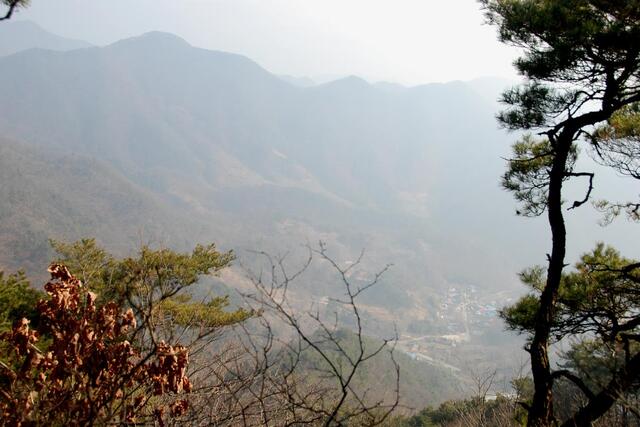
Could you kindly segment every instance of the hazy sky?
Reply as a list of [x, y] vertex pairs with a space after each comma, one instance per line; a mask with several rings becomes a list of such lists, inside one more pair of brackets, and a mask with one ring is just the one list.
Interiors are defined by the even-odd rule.
[[19, 13], [16, 18], [33, 20], [46, 29], [64, 36], [82, 39], [101, 45], [152, 30], [173, 32], [196, 46], [239, 53], [249, 57], [274, 73], [299, 76], [358, 75], [372, 81], [384, 80], [410, 84], [456, 80], [468, 80], [482, 76], [515, 77], [511, 64], [517, 52], [497, 42], [495, 28], [485, 25], [478, 3], [474, 0], [171, 0], [32, 0], [31, 7]]

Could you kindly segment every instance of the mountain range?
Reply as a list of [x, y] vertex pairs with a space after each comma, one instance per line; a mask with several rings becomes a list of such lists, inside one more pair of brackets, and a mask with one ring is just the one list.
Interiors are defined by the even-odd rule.
[[[304, 257], [306, 244], [324, 240], [335, 259], [353, 262], [363, 248], [366, 252], [359, 276], [366, 277], [387, 264], [394, 264], [373, 301], [397, 314], [412, 309], [424, 316], [435, 316], [433, 296], [454, 285], [475, 285], [487, 292], [514, 288], [517, 271], [530, 263], [543, 262], [546, 239], [539, 222], [515, 218], [512, 198], [498, 187], [512, 137], [498, 129], [494, 118], [500, 89], [510, 84], [497, 78], [408, 87], [387, 83], [372, 84], [354, 76], [322, 84], [276, 76], [244, 56], [194, 47], [176, 35], [154, 32], [99, 47], [49, 34], [31, 23], [13, 22], [0, 27], [4, 34], [0, 56], [0, 128], [2, 132], [0, 167], [0, 268], [27, 268], [31, 275], [43, 270], [50, 255], [47, 240], [95, 237], [114, 253], [125, 254], [145, 242], [185, 249], [198, 242], [216, 241], [222, 249], [235, 249], [242, 263], [249, 263], [252, 249], [291, 255], [292, 264]], [[323, 297], [333, 286], [320, 279], [300, 285], [310, 294]]]

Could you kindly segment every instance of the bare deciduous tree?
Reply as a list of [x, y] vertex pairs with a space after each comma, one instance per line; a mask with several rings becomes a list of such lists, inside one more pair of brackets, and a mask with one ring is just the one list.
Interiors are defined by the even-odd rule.
[[[362, 315], [357, 303], [358, 297], [369, 288], [377, 283], [386, 268], [365, 285], [356, 288], [349, 280], [349, 272], [358, 265], [359, 261], [343, 268], [328, 255], [325, 247], [322, 243], [317, 251], [309, 248], [309, 256], [300, 268], [292, 272], [287, 269], [284, 258], [275, 258], [266, 253], [257, 254], [266, 262], [266, 268], [258, 273], [250, 273], [254, 291], [243, 295], [246, 302], [259, 317], [234, 327], [234, 331], [223, 338], [223, 348], [192, 373], [196, 386], [190, 397], [191, 409], [189, 422], [203, 424], [256, 426], [320, 425], [327, 426], [352, 425], [374, 426], [383, 423], [398, 405], [400, 372], [393, 355], [396, 338], [377, 341], [365, 337]], [[333, 299], [342, 312], [322, 313], [317, 302], [307, 311], [295, 305], [290, 298], [293, 286], [316, 259], [327, 262], [337, 274], [344, 291], [343, 297]], [[394, 387], [386, 393], [371, 389], [375, 385], [363, 386], [357, 383], [357, 378], [363, 368], [375, 358], [386, 358], [393, 371]], [[343, 321], [355, 326], [353, 332], [341, 328]], [[199, 390], [197, 384], [205, 384]]]

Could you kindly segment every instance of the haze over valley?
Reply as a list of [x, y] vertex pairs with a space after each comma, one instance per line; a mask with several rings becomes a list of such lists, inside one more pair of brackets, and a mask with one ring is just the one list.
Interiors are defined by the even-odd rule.
[[[25, 268], [30, 276], [40, 280], [52, 255], [49, 239], [70, 241], [91, 236], [113, 253], [125, 256], [144, 243], [184, 251], [199, 243], [215, 242], [220, 249], [235, 251], [238, 261], [215, 282], [228, 291], [246, 286], [245, 270], [259, 266], [255, 250], [284, 256], [291, 271], [304, 263], [308, 248], [324, 242], [329, 253], [344, 266], [364, 257], [349, 278], [364, 284], [388, 264], [393, 264], [363, 301], [367, 332], [380, 338], [398, 328], [400, 349], [414, 362], [423, 362], [452, 380], [443, 395], [415, 398], [414, 405], [459, 395], [468, 376], [463, 367], [476, 363], [500, 368], [506, 377], [518, 363], [508, 352], [521, 349], [521, 340], [504, 332], [496, 312], [523, 292], [516, 273], [531, 264], [543, 264], [549, 241], [542, 219], [526, 221], [515, 215], [516, 205], [499, 184], [513, 136], [498, 128], [495, 120], [500, 92], [514, 83], [508, 79], [487, 77], [474, 80], [406, 86], [390, 82], [371, 82], [352, 75], [321, 83], [308, 77], [273, 74], [246, 56], [194, 47], [177, 35], [154, 31], [101, 46], [57, 36], [26, 20], [0, 26], [0, 180], [0, 268], [9, 271]], [[341, 290], [327, 265], [313, 266], [292, 290], [299, 308], [328, 305], [327, 297]], [[615, 223], [606, 233], [622, 249], [633, 248], [637, 231]], [[600, 215], [589, 208], [575, 213], [571, 227], [594, 226]], [[568, 248], [573, 259], [599, 237], [595, 234], [577, 236]]]

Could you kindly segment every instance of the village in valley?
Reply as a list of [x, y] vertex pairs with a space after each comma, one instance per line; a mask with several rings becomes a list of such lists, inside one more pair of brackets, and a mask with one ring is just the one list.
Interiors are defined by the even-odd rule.
[[405, 333], [401, 335], [398, 344], [398, 349], [414, 359], [447, 368], [455, 374], [465, 369], [468, 364], [463, 362], [466, 358], [462, 354], [483, 354], [491, 351], [492, 341], [491, 337], [497, 333], [504, 334], [504, 325], [499, 316], [499, 310], [512, 301], [512, 296], [502, 292], [489, 294], [483, 294], [473, 285], [463, 285], [458, 284], [449, 286], [442, 296], [437, 310], [438, 327], [429, 331], [421, 330], [419, 326], [410, 325]]

